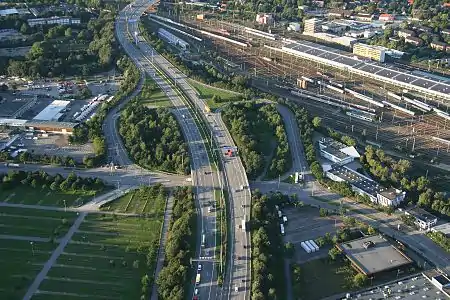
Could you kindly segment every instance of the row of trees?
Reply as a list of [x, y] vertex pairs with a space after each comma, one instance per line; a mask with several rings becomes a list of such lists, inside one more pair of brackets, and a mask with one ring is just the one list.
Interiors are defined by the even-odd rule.
[[8, 174], [0, 174], [0, 190], [7, 190], [15, 188], [21, 184], [29, 186], [33, 188], [49, 189], [53, 191], [58, 191], [67, 192], [71, 191], [76, 192], [81, 191], [85, 192], [92, 191], [102, 191], [105, 186], [102, 180], [98, 178], [84, 178], [77, 176], [73, 173], [70, 173], [65, 179], [62, 175], [58, 174], [54, 176], [50, 175], [44, 171], [27, 172], [14, 170], [9, 172]]
[[152, 169], [157, 169], [184, 174], [188, 174], [190, 165], [187, 145], [184, 140], [181, 129], [175, 117], [168, 109], [164, 108], [151, 109], [143, 105], [136, 100], [132, 100], [128, 106], [122, 111], [120, 119], [120, 127], [119, 131], [125, 146], [130, 156], [135, 162], [144, 167]]
[[[237, 146], [242, 156], [247, 173], [250, 178], [255, 178], [263, 172], [265, 165], [269, 165], [267, 176], [273, 178], [288, 171], [292, 163], [284, 125], [278, 112], [274, 104], [264, 105], [257, 104], [254, 102], [245, 102], [247, 103], [230, 104], [223, 110], [222, 114], [224, 122], [230, 131]], [[271, 147], [274, 148], [272, 161], [269, 164], [264, 156], [271, 156]], [[276, 147], [272, 147], [274, 143]]]
[[257, 190], [252, 195], [252, 220], [250, 226], [252, 231], [251, 235], [252, 243], [252, 274], [251, 299], [257, 300], [274, 299], [285, 299], [285, 284], [284, 265], [279, 261], [284, 255], [284, 249], [282, 239], [279, 232], [279, 220], [275, 206], [280, 204], [279, 197], [263, 195]]
[[170, 222], [167, 240], [165, 248], [165, 265], [160, 272], [157, 279], [159, 297], [164, 300], [182, 300], [187, 298], [185, 288], [190, 276], [190, 260], [193, 256], [195, 252], [196, 224], [196, 212], [192, 187], [177, 187], [173, 193], [174, 199], [174, 205], [172, 214], [172, 218]]

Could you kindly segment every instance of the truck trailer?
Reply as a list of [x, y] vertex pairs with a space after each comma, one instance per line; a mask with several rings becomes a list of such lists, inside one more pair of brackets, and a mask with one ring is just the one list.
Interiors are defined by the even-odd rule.
[[315, 252], [316, 250], [314, 246], [308, 241], [305, 241], [305, 243], [311, 250], [311, 252]]
[[301, 242], [301, 246], [307, 253], [311, 253], [313, 251], [304, 243], [306, 242]]
[[318, 251], [319, 249], [318, 245], [312, 240], [309, 240], [310, 244], [315, 248], [315, 251]]

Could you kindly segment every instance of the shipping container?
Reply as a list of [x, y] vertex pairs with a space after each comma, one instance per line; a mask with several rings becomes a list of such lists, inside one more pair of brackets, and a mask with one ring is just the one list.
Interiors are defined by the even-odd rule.
[[318, 251], [319, 249], [318, 245], [312, 240], [309, 240], [309, 242], [315, 249], [315, 251]]
[[311, 253], [313, 251], [304, 243], [306, 242], [301, 242], [301, 246], [307, 253]]
[[308, 241], [305, 241], [305, 243], [311, 250], [311, 252], [315, 252], [316, 250], [314, 246]]

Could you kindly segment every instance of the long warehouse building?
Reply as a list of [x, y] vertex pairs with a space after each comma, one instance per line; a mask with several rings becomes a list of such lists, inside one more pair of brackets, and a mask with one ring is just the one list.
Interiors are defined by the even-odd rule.
[[412, 90], [440, 99], [450, 100], [450, 86], [449, 81], [442, 81], [434, 79], [430, 77], [422, 76], [418, 76], [409, 71], [386, 64], [374, 62], [366, 62], [354, 57], [348, 55], [349, 53], [343, 51], [307, 41], [294, 41], [285, 39], [286, 45], [282, 47], [282, 51], [306, 59], [331, 66], [337, 68], [362, 76], [370, 78], [394, 85], [405, 89]]

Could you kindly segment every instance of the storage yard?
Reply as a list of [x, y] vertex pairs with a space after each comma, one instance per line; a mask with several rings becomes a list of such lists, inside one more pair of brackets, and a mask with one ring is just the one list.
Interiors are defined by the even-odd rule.
[[[338, 50], [305, 41], [282, 40], [276, 35], [213, 19], [203, 20], [182, 19], [181, 24], [170, 20], [170, 26], [187, 33], [195, 33], [203, 42], [187, 39], [192, 45], [203, 46], [207, 45], [219, 54], [226, 69], [237, 73], [242, 72], [253, 76], [253, 85], [261, 89], [301, 103], [314, 115], [320, 116], [324, 125], [356, 137], [361, 141], [389, 148], [414, 157], [422, 155], [427, 162], [440, 163], [450, 160], [450, 129], [447, 123], [450, 119], [448, 112], [449, 104], [449, 83], [431, 75], [414, 72], [389, 65], [358, 60]], [[305, 55], [298, 55], [302, 51], [307, 54], [311, 51], [317, 52], [313, 59]], [[164, 18], [159, 18], [158, 22], [169, 22]], [[368, 75], [374, 72], [377, 76]], [[295, 51], [295, 55], [289, 52]]]

